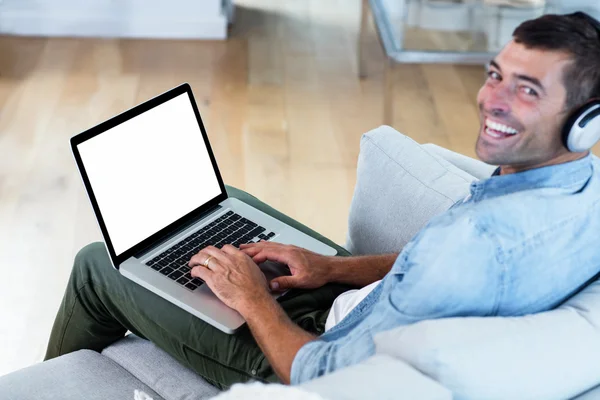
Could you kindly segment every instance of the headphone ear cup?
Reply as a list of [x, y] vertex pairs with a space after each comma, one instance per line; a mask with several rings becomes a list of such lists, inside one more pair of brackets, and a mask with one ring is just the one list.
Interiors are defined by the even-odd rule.
[[600, 101], [594, 100], [574, 112], [567, 120], [564, 125], [562, 132], [562, 138], [563, 144], [570, 152], [581, 152], [590, 150], [593, 145], [600, 140]]
[[569, 116], [564, 125], [562, 131], [562, 140], [564, 147], [571, 151], [573, 151], [569, 148], [569, 144], [568, 142], [572, 132], [574, 126], [576, 122], [587, 109], [587, 105], [578, 109]]

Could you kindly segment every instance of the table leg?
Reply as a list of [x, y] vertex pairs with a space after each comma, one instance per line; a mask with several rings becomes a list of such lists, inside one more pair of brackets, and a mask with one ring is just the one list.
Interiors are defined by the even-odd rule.
[[384, 124], [392, 126], [393, 122], [394, 95], [395, 71], [395, 63], [391, 58], [387, 58], [385, 62], [384, 71], [384, 89], [384, 117], [383, 115]]
[[357, 50], [358, 62], [358, 66], [359, 78], [364, 78], [367, 76], [366, 69], [366, 63], [364, 59], [364, 47], [365, 37], [367, 33], [368, 29], [369, 0], [362, 0], [361, 15], [361, 20], [359, 33]]

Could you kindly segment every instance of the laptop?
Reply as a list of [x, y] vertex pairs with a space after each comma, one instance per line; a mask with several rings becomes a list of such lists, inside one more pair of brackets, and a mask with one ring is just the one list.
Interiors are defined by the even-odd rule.
[[[188, 263], [191, 257], [209, 244], [220, 248], [226, 244], [238, 245], [263, 240], [296, 245], [324, 255], [336, 255], [335, 249], [237, 199], [228, 196], [195, 101], [190, 85], [184, 84], [71, 138], [71, 148], [96, 217], [113, 266], [124, 276], [230, 335], [245, 323], [241, 315], [221, 302], [201, 279], [191, 277]], [[289, 274], [289, 269], [279, 264], [267, 263], [261, 267], [269, 280], [278, 275]]]

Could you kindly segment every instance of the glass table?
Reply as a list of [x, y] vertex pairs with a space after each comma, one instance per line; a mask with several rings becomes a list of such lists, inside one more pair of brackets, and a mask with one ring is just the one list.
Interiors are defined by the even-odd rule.
[[400, 63], [439, 63], [484, 65], [511, 39], [514, 30], [521, 22], [538, 17], [545, 13], [561, 11], [557, 6], [553, 6], [552, 1], [536, 0], [362, 0], [362, 10], [358, 49], [359, 74], [361, 78], [366, 77], [366, 71], [363, 47], [368, 33], [369, 16], [372, 15], [379, 41], [386, 55], [384, 78], [384, 124], [392, 124], [393, 118], [394, 66]]

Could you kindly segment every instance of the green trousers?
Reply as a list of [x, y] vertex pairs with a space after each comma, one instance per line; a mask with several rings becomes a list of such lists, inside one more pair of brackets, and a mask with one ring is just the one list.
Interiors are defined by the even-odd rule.
[[[82, 349], [101, 350], [123, 337], [127, 330], [154, 343], [217, 387], [225, 389], [235, 383], [247, 381], [251, 379], [277, 383], [277, 377], [246, 326], [231, 335], [226, 334], [124, 277], [113, 268], [103, 243], [94, 243], [85, 247], [77, 254], [66, 291], [53, 326], [46, 355], [48, 359]], [[321, 334], [330, 308], [335, 298], [350, 288], [343, 285], [330, 284], [315, 290], [293, 290], [280, 299], [280, 304], [292, 320], [306, 330], [315, 334]], [[305, 226], [277, 211], [244, 192], [228, 187], [228, 196], [237, 198], [321, 241], [335, 248], [340, 256], [350, 255], [347, 251]]]

